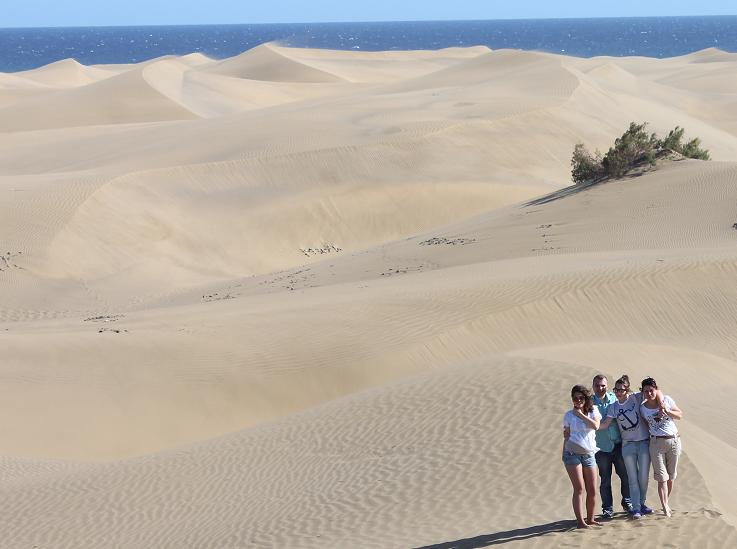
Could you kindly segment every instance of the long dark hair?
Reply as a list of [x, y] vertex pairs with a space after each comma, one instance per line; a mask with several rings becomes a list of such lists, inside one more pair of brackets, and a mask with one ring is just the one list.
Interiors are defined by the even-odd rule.
[[655, 389], [658, 389], [658, 386], [655, 380], [651, 377], [646, 377], [648, 378], [643, 379], [641, 383], [641, 390], [646, 386], [651, 386]]
[[590, 391], [585, 386], [581, 385], [575, 385], [571, 390], [571, 399], [577, 394], [581, 394], [585, 397], [584, 405], [582, 410], [584, 414], [588, 415], [593, 409], [594, 404], [592, 395]]

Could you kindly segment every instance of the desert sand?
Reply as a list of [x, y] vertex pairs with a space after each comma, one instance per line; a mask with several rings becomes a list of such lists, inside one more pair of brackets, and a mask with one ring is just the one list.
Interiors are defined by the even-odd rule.
[[[677, 58], [575, 58], [542, 53], [476, 48], [376, 53], [289, 49], [268, 43], [225, 61], [194, 55], [156, 59], [136, 65], [84, 66], [71, 59], [23, 73], [0, 74], [0, 461], [0, 548], [303, 548], [475, 548], [504, 543], [534, 547], [620, 546], [625, 543], [700, 549], [737, 546], [737, 229], [737, 55], [712, 49]], [[568, 478], [561, 462], [561, 421], [573, 383], [588, 383], [596, 372], [638, 380], [652, 374], [683, 410], [683, 460], [672, 503], [675, 517], [618, 518], [598, 530], [574, 531]], [[631, 121], [647, 121], [660, 135], [679, 124], [711, 151], [713, 161], [665, 161], [643, 174], [586, 188], [571, 188], [569, 161], [575, 142], [605, 150]], [[648, 502], [657, 508], [656, 486], [652, 482]]]

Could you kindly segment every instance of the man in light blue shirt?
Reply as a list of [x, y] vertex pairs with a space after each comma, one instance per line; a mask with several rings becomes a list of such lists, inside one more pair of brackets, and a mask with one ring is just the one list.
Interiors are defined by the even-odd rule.
[[[632, 508], [630, 498], [628, 478], [622, 454], [622, 444], [620, 432], [616, 422], [612, 422], [608, 428], [596, 431], [596, 443], [599, 449], [595, 455], [600, 477], [600, 492], [602, 501], [603, 517], [608, 519], [614, 516], [611, 480], [613, 466], [620, 479], [621, 485], [622, 505], [625, 511], [630, 512]], [[613, 393], [608, 391], [608, 381], [605, 375], [599, 374], [592, 379], [594, 404], [598, 407], [602, 417], [606, 417], [610, 406], [616, 402], [616, 398]]]

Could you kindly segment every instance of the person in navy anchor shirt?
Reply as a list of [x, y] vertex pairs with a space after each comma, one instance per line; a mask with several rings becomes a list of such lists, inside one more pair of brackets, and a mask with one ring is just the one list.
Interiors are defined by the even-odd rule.
[[622, 443], [622, 456], [624, 461], [629, 482], [629, 492], [633, 509], [631, 515], [633, 519], [639, 519], [643, 515], [651, 514], [653, 510], [646, 505], [650, 459], [649, 448], [650, 436], [646, 420], [641, 416], [640, 407], [643, 399], [641, 393], [632, 393], [630, 389], [630, 381], [628, 375], [622, 375], [615, 383], [614, 391], [618, 401], [609, 406], [607, 417], [600, 423], [600, 430], [608, 429], [612, 422], [619, 427]]

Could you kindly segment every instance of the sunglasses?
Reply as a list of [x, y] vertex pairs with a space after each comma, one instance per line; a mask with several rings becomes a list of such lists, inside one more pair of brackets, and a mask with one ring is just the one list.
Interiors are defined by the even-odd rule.
[[581, 395], [572, 397], [572, 401], [576, 402], [580, 401], [584, 401], [586, 400], [584, 396], [579, 396]]
[[627, 388], [621, 387], [615, 387], [614, 390], [616, 392], [626, 392], [627, 390]]

